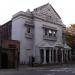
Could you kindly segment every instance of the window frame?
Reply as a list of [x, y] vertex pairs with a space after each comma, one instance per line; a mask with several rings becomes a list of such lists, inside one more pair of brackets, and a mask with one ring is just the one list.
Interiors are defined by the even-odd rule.
[[[53, 29], [44, 28], [44, 34], [45, 36], [56, 37], [57, 31]], [[49, 32], [50, 30], [51, 32], [52, 33]], [[54, 33], [55, 31], [55, 35]]]
[[26, 33], [31, 34], [32, 34], [33, 30], [32, 32], [32, 27], [31, 26], [27, 26], [26, 29]]

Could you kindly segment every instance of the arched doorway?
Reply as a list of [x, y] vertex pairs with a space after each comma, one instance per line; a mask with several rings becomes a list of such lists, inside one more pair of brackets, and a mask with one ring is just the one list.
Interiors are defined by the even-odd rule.
[[7, 53], [1, 53], [1, 68], [8, 68], [8, 57]]

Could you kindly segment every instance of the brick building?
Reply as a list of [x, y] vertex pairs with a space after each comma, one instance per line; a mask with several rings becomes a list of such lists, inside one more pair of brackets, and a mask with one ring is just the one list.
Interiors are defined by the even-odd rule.
[[19, 60], [19, 45], [20, 45], [19, 41], [15, 40], [11, 40], [11, 28], [12, 24], [11, 26], [11, 21], [8, 22], [4, 24], [5, 25], [0, 26], [0, 68], [14, 68], [18, 66]]

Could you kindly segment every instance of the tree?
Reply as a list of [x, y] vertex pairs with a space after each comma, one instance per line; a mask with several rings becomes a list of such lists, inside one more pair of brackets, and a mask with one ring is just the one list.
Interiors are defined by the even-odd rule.
[[75, 24], [71, 24], [71, 26], [67, 28], [66, 29], [65, 31], [67, 44], [72, 48], [72, 54], [75, 54]]

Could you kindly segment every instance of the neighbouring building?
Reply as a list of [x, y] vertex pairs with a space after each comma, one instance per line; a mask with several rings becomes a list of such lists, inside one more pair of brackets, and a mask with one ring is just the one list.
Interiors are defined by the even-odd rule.
[[9, 40], [7, 41], [12, 40], [10, 41], [15, 40], [20, 42], [19, 59], [20, 64], [29, 64], [31, 59], [29, 59], [33, 56], [35, 58], [35, 62], [33, 63], [44, 64], [53, 64], [66, 63], [70, 62], [71, 58], [71, 48], [67, 45], [65, 40], [64, 29], [66, 28], [64, 24], [63, 24], [59, 15], [58, 14], [50, 4], [48, 2], [48, 4], [41, 6], [35, 9], [31, 12], [29, 9], [25, 12], [21, 11], [17, 13], [12, 17], [11, 21], [10, 21], [4, 25], [2, 25], [7, 27], [4, 30], [1, 28], [3, 30], [0, 35], [1, 40]]
[[20, 48], [20, 42], [17, 40], [11, 40], [11, 28], [12, 24], [11, 23], [13, 22], [10, 21], [4, 24], [5, 25], [0, 26], [0, 68], [13, 68], [18, 67], [19, 61], [19, 54], [20, 50], [19, 52]]

